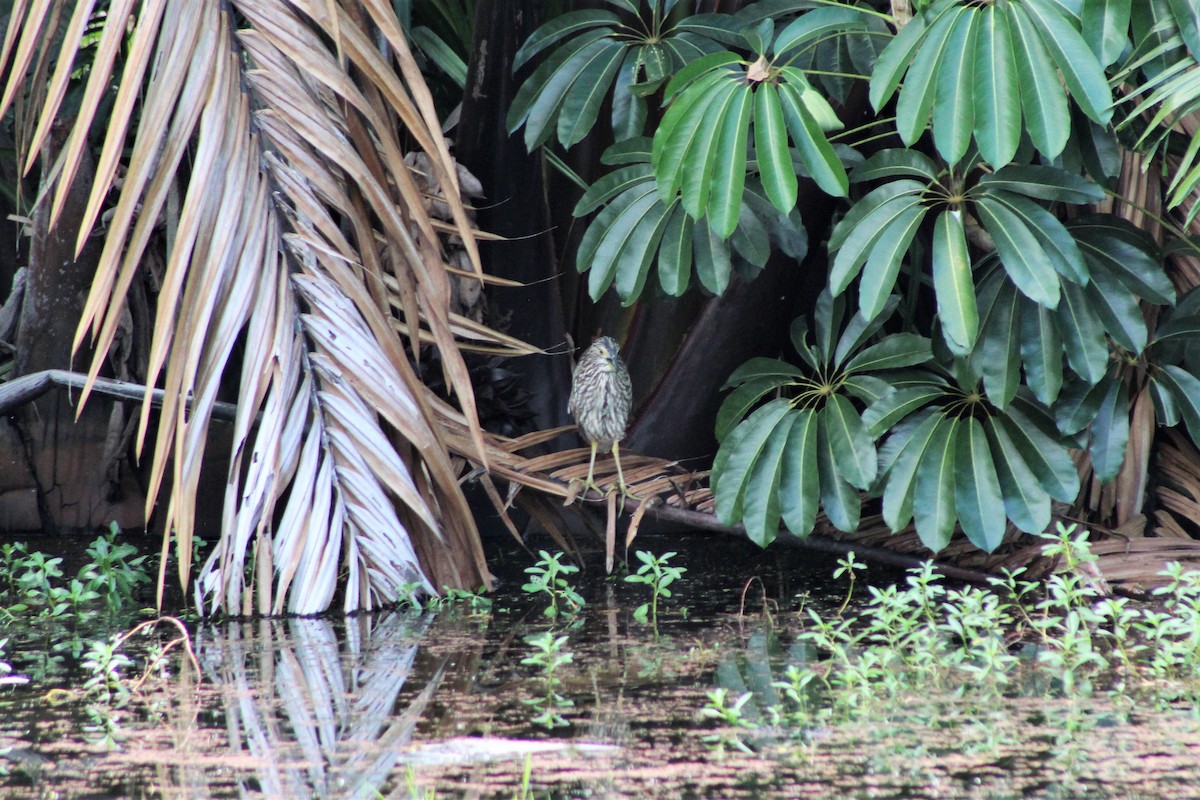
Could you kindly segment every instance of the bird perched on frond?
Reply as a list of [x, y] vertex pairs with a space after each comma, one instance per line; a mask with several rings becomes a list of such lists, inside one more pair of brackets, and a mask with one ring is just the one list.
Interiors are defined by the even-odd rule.
[[619, 442], [624, 436], [632, 404], [633, 392], [629, 373], [618, 352], [618, 344], [613, 338], [606, 336], [599, 338], [586, 350], [576, 366], [567, 409], [575, 420], [582, 437], [590, 443], [591, 451], [588, 474], [584, 487], [584, 492], [591, 488], [603, 494], [594, 482], [595, 460], [598, 449], [611, 450], [615, 460], [618, 474], [618, 489], [623, 497], [629, 494], [620, 464]]

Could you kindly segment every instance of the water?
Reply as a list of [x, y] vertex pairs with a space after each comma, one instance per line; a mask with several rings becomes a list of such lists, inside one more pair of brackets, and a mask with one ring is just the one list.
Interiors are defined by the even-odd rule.
[[[853, 721], [789, 728], [773, 718], [786, 665], [820, 658], [795, 638], [805, 620], [800, 604], [829, 613], [840, 605], [846, 586], [830, 582], [834, 561], [793, 550], [758, 548], [722, 538], [638, 540], [634, 547], [681, 551], [671, 562], [689, 569], [660, 613], [658, 630], [632, 619], [632, 609], [649, 598], [647, 589], [589, 571], [579, 582], [588, 604], [577, 620], [552, 626], [540, 613], [543, 605], [518, 590], [532, 557], [514, 548], [497, 558], [502, 585], [487, 612], [462, 604], [435, 612], [395, 612], [346, 618], [263, 620], [193, 625], [192, 641], [202, 674], [198, 677], [179, 647], [168, 656], [169, 673], [151, 677], [123, 706], [106, 706], [55, 690], [79, 688], [88, 675], [77, 668], [82, 642], [103, 634], [68, 627], [13, 630], [8, 653], [15, 669], [32, 680], [0, 693], [0, 748], [7, 748], [0, 797], [539, 798], [822, 798], [1190, 797], [1200, 777], [1200, 726], [1188, 708], [1116, 709], [1099, 700], [1067, 702], [1017, 695], [987, 706], [930, 691]], [[524, 638], [551, 628], [573, 658], [555, 672], [565, 726], [548, 729], [531, 723], [547, 690], [540, 668], [520, 662], [534, 652]], [[746, 726], [720, 725], [700, 712], [718, 687], [734, 698], [753, 692], [741, 710]], [[150, 639], [137, 638], [125, 648], [140, 664], [125, 673], [135, 678]], [[895, 574], [872, 570], [867, 578], [888, 582]], [[175, 634], [164, 628], [157, 639], [165, 645]]]

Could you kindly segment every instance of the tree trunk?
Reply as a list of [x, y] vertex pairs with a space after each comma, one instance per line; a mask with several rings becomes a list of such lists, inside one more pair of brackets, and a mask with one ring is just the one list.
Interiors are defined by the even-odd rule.
[[[145, 498], [126, 456], [127, 415], [122, 403], [96, 397], [77, 415], [77, 397], [58, 390], [27, 405], [0, 428], [0, 530], [40, 530], [45, 533], [88, 531], [115, 521], [123, 527], [142, 527]], [[71, 344], [100, 254], [100, 240], [91, 238], [77, 259], [73, 251], [95, 169], [86, 151], [56, 227], [49, 228], [50, 191], [35, 211], [25, 289], [16, 336], [15, 376], [20, 376], [48, 369], [87, 368], [90, 355], [84, 351], [72, 360]], [[42, 157], [48, 171], [58, 146], [51, 146]], [[52, 138], [61, 144], [62, 134], [58, 131]]]

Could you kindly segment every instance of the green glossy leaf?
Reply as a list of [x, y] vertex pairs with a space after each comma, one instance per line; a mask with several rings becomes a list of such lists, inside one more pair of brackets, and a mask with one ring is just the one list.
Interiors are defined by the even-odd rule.
[[946, 40], [946, 50], [939, 64], [936, 79], [937, 102], [933, 106], [933, 132], [935, 145], [939, 153], [948, 164], [953, 166], [963, 158], [970, 144], [976, 116], [974, 87], [976, 67], [975, 62], [975, 41], [980, 13], [977, 9], [969, 9], [958, 17]]
[[1058, 430], [1065, 435], [1072, 436], [1084, 430], [1095, 419], [1101, 403], [1108, 391], [1108, 384], [1114, 379], [1111, 373], [1092, 385], [1078, 378], [1065, 384], [1053, 409]]
[[1179, 424], [1181, 417], [1179, 405], [1175, 400], [1174, 395], [1170, 388], [1166, 386], [1156, 376], [1151, 379], [1150, 385], [1154, 406], [1156, 423], [1163, 427], [1173, 427]]
[[1021, 101], [1007, 15], [989, 4], [979, 12], [980, 20], [976, 41], [977, 55], [973, 87], [976, 116], [974, 134], [981, 155], [991, 166], [1000, 167], [1012, 161], [1019, 143], [1021, 132]]
[[946, 340], [952, 352], [963, 356], [973, 348], [979, 330], [979, 319], [975, 292], [961, 209], [948, 209], [939, 215], [934, 226], [932, 254], [933, 279], [939, 317]]
[[622, 62], [613, 87], [612, 113], [611, 118], [614, 140], [619, 143], [641, 136], [644, 130], [647, 114], [647, 100], [631, 89], [636, 82], [640, 67], [639, 52], [634, 49], [629, 49]]
[[564, 95], [577, 78], [580, 65], [587, 62], [593, 55], [609, 48], [608, 30], [587, 30], [555, 51], [521, 86], [513, 100], [507, 119], [510, 134], [524, 124], [526, 128], [524, 138], [530, 152], [548, 138]]
[[749, 539], [764, 547], [775, 539], [778, 533], [781, 513], [780, 502], [780, 478], [789, 436], [796, 418], [795, 414], [788, 414], [782, 417], [771, 432], [747, 476], [743, 504], [743, 523]]
[[841, 328], [845, 313], [845, 298], [832, 296], [827, 286], [818, 296], [813, 316], [816, 351], [823, 364], [829, 364], [835, 351], [836, 335]]
[[834, 457], [834, 464], [839, 475], [856, 488], [866, 490], [874, 480], [877, 464], [875, 447], [858, 413], [848, 399], [840, 395], [831, 395], [821, 413]]
[[790, 211], [796, 204], [798, 185], [797, 178], [788, 149], [787, 129], [784, 121], [782, 108], [777, 91], [774, 86], [763, 84], [754, 90], [755, 154], [764, 190], [773, 205], [783, 213]]
[[921, 462], [931, 441], [950, 422], [940, 413], [934, 413], [918, 425], [912, 432], [904, 446], [898, 452], [888, 471], [884, 485], [882, 508], [884, 521], [892, 531], [898, 531], [907, 526], [912, 519], [918, 466]]
[[947, 38], [962, 14], [968, 11], [963, 7], [956, 7], [937, 18], [930, 26], [908, 70], [896, 108], [896, 129], [905, 145], [912, 146], [926, 129], [937, 93], [935, 81], [939, 64], [947, 48]]
[[1169, 390], [1176, 407], [1185, 424], [1193, 441], [1200, 441], [1200, 379], [1177, 365], [1165, 365], [1155, 379]]
[[569, 148], [583, 139], [590, 131], [596, 122], [601, 104], [607, 94], [626, 53], [626, 48], [619, 41], [602, 40], [606, 46], [598, 51], [593, 58], [581, 64], [577, 78], [565, 95], [557, 120], [557, 132], [560, 143]]
[[860, 400], [868, 405], [876, 402], [893, 393], [895, 389], [887, 380], [873, 375], [857, 374], [846, 377], [841, 383], [841, 389], [846, 395]]
[[1078, 31], [1047, 3], [1027, 2], [1009, 5], [1010, 14], [1027, 16], [1035, 26], [1052, 58], [1057, 65], [1074, 101], [1089, 118], [1104, 126], [1111, 121], [1113, 98], [1104, 70]]
[[994, 241], [1002, 264], [1018, 289], [1033, 301], [1050, 308], [1056, 307], [1059, 300], [1059, 279], [1037, 238], [1013, 212], [995, 200], [985, 196], [979, 198], [975, 204], [982, 224]]
[[760, 379], [765, 377], [789, 379], [806, 379], [805, 372], [794, 365], [779, 359], [763, 357], [757, 357], [749, 360], [737, 368], [728, 378], [722, 388], [726, 389], [740, 384], [747, 381]]
[[647, 186], [635, 184], [632, 187], [616, 195], [600, 212], [588, 227], [580, 243], [576, 257], [577, 270], [582, 273], [591, 267], [594, 261], [597, 249], [604, 237], [608, 235], [619, 217], [623, 216], [630, 205], [645, 198]]
[[958, 419], [944, 418], [931, 436], [924, 453], [918, 465], [914, 490], [914, 519], [917, 532], [923, 544], [936, 553], [948, 544], [953, 533], [957, 516], [955, 505], [955, 466], [958, 429], [962, 423]]
[[1050, 497], [1041, 487], [1001, 424], [997, 424], [996, 418], [990, 416], [984, 425], [991, 447], [997, 476], [1003, 500], [1005, 514], [1017, 528], [1027, 533], [1036, 534], [1044, 532], [1049, 525], [1051, 516]]
[[761, 220], [750, 208], [748, 204], [742, 203], [737, 225], [731, 235], [730, 242], [734, 250], [750, 264], [759, 267], [764, 267], [772, 252], [768, 230]]
[[913, 180], [903, 179], [885, 184], [873, 190], [852, 205], [845, 215], [835, 226], [831, 234], [828, 245], [830, 253], [843, 246], [848, 238], [862, 227], [863, 221], [881, 205], [888, 201], [904, 195], [915, 195], [919, 198], [926, 186]]
[[1022, 165], [1012, 164], [980, 178], [979, 185], [990, 190], [1002, 190], [1045, 200], [1056, 200], [1074, 204], [1093, 204], [1102, 202], [1106, 195], [1099, 186], [1085, 178], [1055, 167], [1036, 165]]
[[981, 374], [989, 400], [1000, 409], [1006, 407], [1015, 395], [1020, 381], [1019, 333], [1021, 306], [1020, 295], [1009, 281], [1000, 278], [992, 292], [991, 299], [983, 302], [983, 321], [979, 338], [972, 359]]
[[654, 178], [647, 164], [635, 164], [620, 168], [600, 178], [586, 191], [572, 211], [572, 216], [579, 217], [587, 215], [625, 191]]
[[620, 23], [619, 17], [610, 11], [590, 9], [572, 11], [558, 15], [535, 30], [513, 57], [513, 70], [517, 70], [533, 56], [559, 41], [586, 30], [596, 27], [613, 28]]
[[[728, 79], [712, 88], [713, 100], [706, 107], [705, 120], [690, 143], [681, 166], [681, 190], [683, 207], [695, 220], [704, 215], [717, 170], [724, 157], [736, 157], [730, 153], [723, 153], [720, 148], [720, 139], [732, 110], [738, 99], [747, 95], [748, 89]], [[728, 234], [715, 230], [710, 219], [709, 227], [723, 240]], [[740, 157], [745, 158], [744, 146]], [[741, 175], [744, 180], [744, 161]]]
[[617, 292], [624, 306], [628, 306], [639, 298], [650, 271], [651, 263], [657, 253], [671, 214], [671, 209], [659, 202], [655, 195], [655, 201], [641, 221], [637, 224], [617, 258], [615, 281]]
[[798, 89], [788, 83], [780, 83], [778, 89], [785, 120], [802, 162], [812, 178], [823, 191], [833, 196], [843, 197], [848, 194], [848, 179], [845, 169], [821, 128], [804, 103]]
[[716, 417], [715, 434], [718, 442], [723, 442], [736, 425], [740, 423], [763, 397], [792, 382], [792, 378], [776, 375], [769, 375], [747, 379], [731, 392], [722, 404]]
[[1057, 398], [1063, 382], [1062, 362], [1063, 358], [1063, 347], [1054, 318], [1055, 312], [1033, 303], [1026, 303], [1023, 308], [1020, 324], [1020, 350], [1025, 369], [1026, 381], [1038, 399], [1048, 406], [1053, 404]]
[[1120, 346], [1135, 354], [1140, 354], [1146, 347], [1148, 335], [1144, 317], [1137, 299], [1100, 263], [1090, 258], [1085, 249], [1085, 258], [1088, 258], [1092, 280], [1083, 290], [1088, 303], [1102, 322], [1108, 335]]
[[1182, 340], [1200, 338], [1200, 290], [1192, 289], [1178, 303], [1175, 308], [1171, 309], [1168, 316], [1160, 322], [1155, 332], [1155, 341], [1167, 341], [1175, 339]]
[[1061, 222], [1043, 207], [1023, 196], [1003, 191], [990, 191], [989, 196], [1007, 207], [1037, 239], [1042, 246], [1046, 256], [1059, 274], [1080, 285], [1087, 284], [1089, 277], [1085, 261], [1075, 239]]
[[645, 136], [639, 136], [616, 142], [605, 149], [601, 156], [601, 163], [607, 165], [615, 165], [636, 163], [643, 164], [647, 170], [647, 174], [652, 174], [650, 165], [652, 158], [652, 139]]
[[683, 181], [684, 161], [699, 136], [706, 130], [711, 134], [712, 126], [709, 109], [723, 91], [726, 96], [735, 89], [725, 75], [719, 72], [707, 74], [670, 106], [654, 136], [652, 148], [652, 162], [657, 180], [659, 193], [664, 202], [669, 202], [680, 189]]
[[[634, 235], [639, 225], [655, 206], [660, 204], [652, 186], [648, 186], [642, 192], [641, 196], [634, 200], [618, 214], [601, 238], [590, 264], [588, 282], [589, 293], [593, 300], [598, 300], [611, 285], [615, 277], [620, 257]], [[599, 216], [593, 224], [598, 224], [600, 220]]]
[[863, 182], [896, 177], [905, 177], [916, 178], [924, 185], [935, 181], [940, 170], [931, 158], [915, 150], [892, 148], [875, 153], [853, 169], [850, 175], [851, 182]]
[[888, 299], [881, 314], [872, 318], [865, 317], [860, 311], [851, 316], [840, 336], [834, 351], [833, 360], [834, 365], [841, 366], [850, 354], [856, 351], [874, 335], [894, 312], [899, 303], [899, 298], [894, 295]]
[[917, 204], [905, 210], [892, 221], [871, 248], [863, 268], [859, 291], [860, 314], [869, 319], [874, 319], [882, 313], [895, 287], [901, 264], [929, 209], [923, 205]]
[[878, 343], [867, 348], [856, 355], [843, 367], [843, 373], [847, 375], [862, 372], [874, 372], [891, 369], [895, 369], [923, 364], [931, 358], [931, 348], [930, 341], [924, 337], [910, 333], [897, 333], [888, 336]]
[[1071, 131], [1071, 121], [1065, 92], [1058, 76], [1058, 71], [1035, 26], [1026, 15], [1014, 12], [1014, 3], [1003, 7], [1003, 14], [1008, 18], [1019, 90], [1026, 128], [1035, 147], [1048, 158], [1056, 158], [1063, 150]]
[[1090, 44], [1101, 65], [1107, 67], [1117, 60], [1128, 42], [1128, 33], [1130, 20], [1131, 0], [1090, 0], [1083, 4], [1081, 18], [1083, 39]]
[[920, 196], [913, 193], [905, 193], [885, 201], [868, 214], [849, 234], [835, 255], [829, 281], [830, 290], [839, 296], [857, 275], [877, 243], [883, 239], [901, 236], [912, 225], [912, 212], [916, 210], [923, 211]]
[[959, 423], [956, 438], [954, 464], [954, 504], [960, 525], [970, 541], [985, 552], [992, 552], [999, 546], [1005, 533], [1006, 523], [1005, 507], [990, 445], [982, 424], [974, 418], [968, 418]]
[[800, 103], [822, 132], [841, 130], [844, 126], [829, 101], [817, 90], [812, 85], [803, 71], [793, 66], [785, 66], [780, 71], [782, 83], [793, 94], [799, 98]]
[[879, 437], [885, 434], [899, 422], [920, 409], [924, 408], [945, 395], [945, 391], [942, 387], [927, 385], [898, 389], [882, 397], [870, 405], [861, 416], [870, 436]]
[[1167, 0], [1174, 15], [1176, 23], [1180, 30], [1180, 35], [1190, 51], [1193, 58], [1200, 59], [1200, 9], [1193, 0]]
[[[707, 212], [710, 226], [721, 238], [728, 238], [738, 224], [738, 219], [742, 209], [742, 198], [746, 177], [747, 145], [753, 98], [753, 94], [749, 87], [741, 87], [733, 95], [716, 142], [716, 150], [710, 162], [712, 166], [712, 180]], [[687, 199], [685, 178], [685, 209]]]
[[725, 68], [742, 63], [742, 57], [735, 53], [727, 51], [719, 51], [696, 59], [679, 70], [671, 79], [664, 92], [664, 104], [676, 104], [683, 99], [675, 96], [695, 82], [727, 78], [729, 73]]
[[924, 15], [916, 15], [900, 30], [879, 56], [870, 80], [869, 99], [873, 108], [878, 112], [890, 99], [923, 40], [927, 27]]
[[1025, 415], [1013, 406], [1009, 406], [1005, 416], [996, 418], [998, 427], [1004, 432], [1041, 487], [1050, 497], [1065, 502], [1074, 502], [1079, 492], [1079, 480], [1075, 465], [1065, 447], [1047, 435]]
[[1103, 325], [1089, 303], [1081, 287], [1068, 281], [1062, 284], [1062, 299], [1055, 312], [1058, 328], [1063, 340], [1065, 354], [1071, 368], [1087, 383], [1094, 384], [1104, 375], [1109, 356]]
[[820, 483], [817, 452], [818, 438], [817, 414], [806, 409], [795, 412], [795, 417], [785, 449], [779, 488], [780, 509], [786, 526], [792, 533], [803, 537], [808, 535], [814, 527], [820, 499]]
[[1080, 249], [1091, 263], [1099, 263], [1128, 290], [1147, 300], [1162, 305], [1174, 305], [1176, 298], [1175, 287], [1162, 268], [1160, 252], [1153, 239], [1145, 232], [1125, 220], [1109, 215], [1086, 215], [1070, 221], [1068, 229], [1078, 242]]
[[732, 525], [742, 518], [744, 506], [744, 491], [752, 468], [762, 453], [768, 440], [781, 420], [790, 412], [791, 405], [788, 400], [780, 398], [768, 402], [735, 428], [721, 446], [714, 461], [712, 484], [715, 498], [717, 515], [724, 525]]
[[796, 317], [790, 326], [789, 333], [792, 344], [803, 361], [815, 372], [821, 372], [822, 364], [808, 343], [808, 320], [804, 317]]
[[1090, 453], [1096, 477], [1104, 484], [1117, 477], [1125, 458], [1129, 434], [1129, 401], [1127, 384], [1122, 380], [1110, 380], [1090, 427]]
[[675, 297], [681, 296], [686, 290], [689, 284], [692, 267], [692, 255], [694, 222], [683, 209], [681, 203], [677, 201], [672, 204], [672, 212], [660, 245], [658, 268], [659, 279], [663, 290], [667, 295]]
[[845, 532], [854, 532], [859, 524], [861, 512], [861, 498], [859, 492], [839, 473], [837, 457], [827, 429], [828, 409], [817, 414], [817, 460], [821, 502], [827, 518], [834, 527]]
[[692, 246], [696, 272], [702, 286], [715, 295], [720, 295], [728, 285], [732, 269], [732, 265], [729, 244], [711, 231], [706, 220], [699, 220], [694, 223]]
[[739, 31], [743, 26], [733, 15], [718, 13], [707, 13], [686, 16], [676, 25], [671, 29], [675, 39], [679, 34], [691, 34], [724, 44], [740, 47], [744, 44], [743, 39]]
[[817, 9], [804, 14], [785, 27], [776, 37], [773, 50], [776, 55], [782, 55], [786, 51], [804, 44], [826, 38], [841, 32], [865, 27], [865, 19], [862, 13], [855, 9], [844, 7], [828, 7]]

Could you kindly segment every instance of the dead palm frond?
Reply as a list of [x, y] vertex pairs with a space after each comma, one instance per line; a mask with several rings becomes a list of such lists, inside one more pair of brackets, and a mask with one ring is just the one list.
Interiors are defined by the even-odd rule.
[[[150, 424], [149, 391], [142, 410], [137, 447], [154, 433], [147, 511], [166, 487], [164, 530], [177, 535], [179, 578], [187, 584], [199, 478], [219, 383], [241, 374], [220, 541], [196, 578], [197, 603], [207, 612], [313, 613], [328, 607], [344, 574], [347, 609], [364, 609], [399, 598], [413, 586], [480, 585], [488, 582], [477, 533], [458, 484], [442, 427], [395, 331], [404, 331], [413, 355], [424, 341], [439, 348], [446, 383], [458, 398], [472, 460], [486, 465], [487, 457], [457, 334], [494, 351], [514, 352], [514, 341], [450, 316], [450, 278], [439, 230], [417, 180], [435, 187], [476, 278], [482, 278], [473, 233], [433, 106], [390, 4], [379, 0], [245, 0], [178, 3], [113, 0], [95, 49], [81, 50], [82, 34], [95, 5], [85, 0], [28, 0], [14, 6], [0, 60], [9, 66], [3, 109], [16, 99], [41, 113], [20, 127], [26, 170], [42, 155], [43, 172], [58, 183], [42, 197], [57, 218], [92, 130], [103, 138], [78, 247], [92, 235], [122, 166], [119, 196], [107, 219], [103, 252], [74, 343], [95, 346], [89, 377], [95, 379], [117, 332], [127, 293], [154, 233], [166, 221], [170, 250], [158, 297], [146, 384], [166, 389], [156, 427]], [[75, 68], [89, 60], [80, 108], [72, 120], [62, 105]], [[49, 131], [64, 122], [71, 132], [59, 153], [49, 152]], [[405, 149], [420, 151], [426, 175], [416, 176], [404, 161]], [[118, 88], [108, 117], [100, 117], [100, 100], [113, 84]], [[68, 18], [61, 38], [53, 34], [60, 18]], [[240, 342], [244, 351], [239, 365], [231, 355]], [[178, 214], [168, 213], [177, 192]]]

